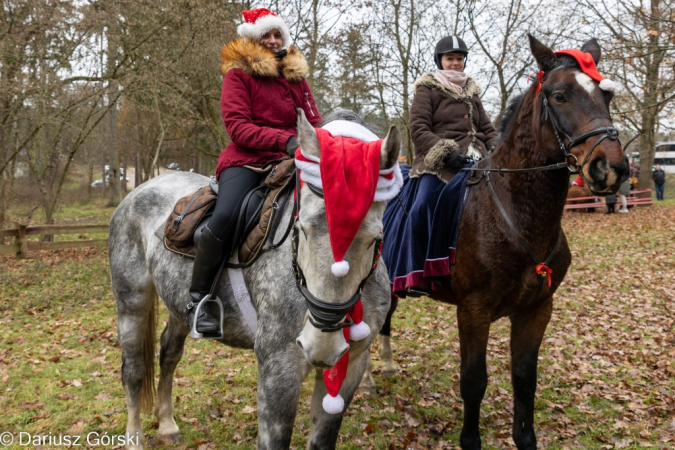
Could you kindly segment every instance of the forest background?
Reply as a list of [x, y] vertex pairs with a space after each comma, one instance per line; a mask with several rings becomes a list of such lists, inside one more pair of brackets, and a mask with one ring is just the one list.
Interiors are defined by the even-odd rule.
[[[222, 123], [219, 105], [222, 80], [218, 62], [221, 46], [235, 37], [242, 10], [263, 6], [277, 12], [289, 23], [294, 43], [306, 56], [310, 68], [308, 80], [323, 116], [340, 107], [357, 111], [370, 122], [383, 128], [396, 123], [404, 134], [403, 154], [410, 159], [415, 154], [407, 125], [414, 81], [424, 72], [434, 70], [433, 47], [445, 35], [461, 35], [471, 48], [466, 71], [483, 87], [483, 103], [494, 122], [498, 122], [510, 98], [528, 88], [528, 76], [537, 71], [529, 51], [527, 32], [555, 49], [578, 48], [591, 37], [597, 38], [603, 49], [600, 73], [621, 85], [612, 104], [613, 119], [623, 138], [641, 133], [631, 150], [639, 152], [643, 167], [652, 167], [655, 142], [675, 139], [675, 2], [671, 0], [618, 0], [610, 2], [547, 0], [480, 0], [458, 1], [408, 0], [280, 0], [262, 3], [203, 0], [3, 0], [0, 10], [0, 228], [14, 220], [29, 222], [37, 210], [45, 224], [53, 223], [55, 211], [61, 202], [86, 201], [103, 196], [110, 206], [116, 206], [128, 189], [158, 174], [167, 165], [206, 174], [213, 173], [217, 156], [229, 140]], [[651, 188], [651, 170], [642, 170], [639, 185]], [[95, 178], [110, 180], [93, 188]], [[120, 177], [119, 166], [128, 170]]]

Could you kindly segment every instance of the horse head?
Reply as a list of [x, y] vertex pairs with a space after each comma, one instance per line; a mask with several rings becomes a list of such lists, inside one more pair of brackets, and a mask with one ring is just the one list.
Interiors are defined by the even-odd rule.
[[606, 195], [617, 191], [622, 182], [628, 177], [629, 169], [628, 160], [618, 140], [618, 132], [613, 126], [608, 106], [612, 98], [614, 85], [599, 74], [595, 66], [601, 60], [601, 49], [596, 40], [592, 38], [581, 47], [581, 51], [569, 50], [555, 52], [528, 34], [532, 53], [539, 66], [538, 82], [531, 89], [536, 107], [534, 111], [535, 135], [547, 157], [553, 160], [560, 159], [560, 151], [564, 154], [572, 168], [578, 168], [592, 194]]
[[[315, 164], [315, 182], [308, 178], [311, 167], [303, 170], [304, 185], [297, 190], [300, 197], [299, 210], [294, 230], [294, 242], [297, 259], [296, 277], [300, 290], [307, 300], [309, 308], [303, 329], [296, 341], [308, 362], [315, 368], [332, 368], [350, 347], [342, 331], [348, 307], [358, 301], [365, 281], [373, 270], [378, 258], [386, 199], [378, 198], [379, 190], [361, 207], [365, 215], [356, 232], [340, 263], [336, 263], [334, 240], [334, 225], [330, 223], [331, 233], [329, 233], [329, 220], [336, 220], [333, 212], [328, 211], [327, 205], [333, 205], [335, 190], [327, 187], [328, 180], [318, 172], [320, 164]], [[370, 156], [377, 159], [375, 153], [379, 153], [379, 167], [374, 168], [376, 184], [380, 173], [396, 172], [400, 178], [397, 162], [401, 139], [398, 129], [392, 125], [385, 139], [370, 142]], [[298, 110], [298, 136], [302, 155], [311, 160], [327, 164], [328, 156], [326, 150], [322, 151], [317, 133], [307, 120], [302, 110]], [[366, 177], [373, 174], [362, 166], [346, 174], [348, 182], [351, 174]], [[341, 162], [334, 169], [342, 171]], [[353, 193], [345, 192], [345, 198]], [[321, 171], [329, 170], [324, 166]]]

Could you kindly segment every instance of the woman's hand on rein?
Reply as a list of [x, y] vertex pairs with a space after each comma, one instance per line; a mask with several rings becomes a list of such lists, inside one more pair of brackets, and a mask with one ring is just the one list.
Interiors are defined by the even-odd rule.
[[467, 157], [458, 151], [453, 149], [444, 159], [444, 166], [452, 170], [459, 170], [465, 167], [467, 161]]

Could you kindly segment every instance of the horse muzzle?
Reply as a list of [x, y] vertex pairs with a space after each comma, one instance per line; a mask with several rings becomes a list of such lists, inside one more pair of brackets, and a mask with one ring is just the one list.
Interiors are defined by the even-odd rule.
[[584, 177], [588, 183], [588, 187], [592, 194], [597, 195], [608, 195], [616, 192], [629, 175], [629, 169], [628, 158], [624, 155], [622, 159], [617, 163], [613, 163], [606, 158], [600, 156], [592, 159], [586, 168], [582, 169], [586, 171]]
[[331, 332], [323, 332], [312, 325], [309, 320], [306, 322], [300, 335], [296, 340], [297, 344], [302, 351], [305, 358], [312, 367], [319, 369], [328, 369], [333, 367], [338, 361], [349, 349], [349, 345], [346, 341], [342, 330]]

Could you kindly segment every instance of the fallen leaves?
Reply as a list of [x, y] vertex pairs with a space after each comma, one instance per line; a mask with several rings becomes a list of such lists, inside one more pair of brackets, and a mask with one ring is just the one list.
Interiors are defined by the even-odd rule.
[[[667, 448], [675, 442], [675, 230], [675, 206], [652, 206], [621, 215], [566, 213], [563, 222], [573, 255], [572, 266], [554, 301], [554, 314], [541, 347], [535, 420], [539, 448]], [[108, 430], [109, 435], [124, 432], [126, 408], [120, 381], [121, 352], [116, 346], [116, 313], [107, 273], [105, 252], [86, 253], [83, 257], [74, 252], [49, 253], [43, 261], [23, 261], [1, 256], [0, 264], [8, 269], [0, 286], [1, 329], [0, 350], [0, 420], [18, 420], [31, 430], [49, 432]], [[456, 450], [464, 414], [459, 385], [459, 346], [454, 308], [424, 299], [404, 300], [394, 316], [392, 344], [400, 373], [392, 379], [383, 378], [375, 355], [376, 397], [354, 397], [343, 422], [338, 448]], [[185, 440], [175, 448], [254, 448], [257, 435], [255, 358], [251, 352], [190, 340], [174, 380], [175, 415]], [[485, 449], [514, 449], [511, 432], [513, 401], [510, 383], [509, 323], [499, 320], [491, 329], [487, 363], [490, 382], [482, 405], [481, 430]], [[304, 448], [311, 425], [309, 414], [311, 381], [304, 384], [291, 448]], [[66, 283], [79, 270], [82, 281], [78, 289]], [[152, 436], [156, 431], [144, 420], [144, 428]]]

